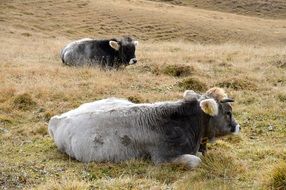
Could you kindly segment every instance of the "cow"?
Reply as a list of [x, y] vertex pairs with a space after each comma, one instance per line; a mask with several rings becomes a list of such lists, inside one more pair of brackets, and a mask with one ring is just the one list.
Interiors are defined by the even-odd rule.
[[90, 65], [99, 66], [102, 68], [113, 68], [117, 69], [121, 66], [125, 66], [134, 64], [138, 63], [135, 55], [135, 51], [137, 44], [138, 46], [138, 41], [133, 40], [131, 37], [125, 36], [120, 39], [114, 39], [98, 40], [89, 38], [85, 38], [80, 40], [74, 41], [66, 45], [61, 51], [61, 59], [63, 64], [71, 66], [77, 66]]
[[156, 164], [170, 162], [184, 165], [192, 169], [200, 165], [201, 159], [196, 155], [199, 150], [203, 139], [213, 140], [214, 138], [240, 132], [240, 127], [232, 115], [232, 108], [230, 102], [234, 101], [227, 96], [222, 88], [212, 88], [202, 95], [197, 94], [192, 91], [186, 91], [181, 100], [150, 103], [146, 103], [136, 104], [124, 99], [114, 98], [109, 98], [82, 105], [78, 108], [69, 112], [59, 115], [53, 116], [50, 120], [48, 126], [49, 133], [59, 150], [65, 153], [79, 161], [86, 163], [94, 161], [99, 162], [112, 162], [116, 163], [131, 159], [149, 158]]

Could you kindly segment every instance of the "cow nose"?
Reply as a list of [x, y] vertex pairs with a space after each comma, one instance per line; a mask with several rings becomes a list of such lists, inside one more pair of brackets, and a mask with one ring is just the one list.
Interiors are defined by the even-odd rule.
[[136, 64], [137, 63], [137, 59], [136, 58], [132, 58], [129, 62], [129, 64]]
[[238, 123], [235, 127], [235, 129], [233, 133], [234, 134], [239, 134], [239, 133], [241, 129], [240, 130], [240, 125]]

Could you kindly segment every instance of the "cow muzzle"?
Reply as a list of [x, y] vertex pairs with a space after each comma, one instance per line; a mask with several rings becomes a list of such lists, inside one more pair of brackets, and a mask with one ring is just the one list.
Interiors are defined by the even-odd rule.
[[136, 64], [137, 63], [137, 59], [136, 58], [132, 58], [131, 60], [130, 58], [129, 64], [131, 65], [132, 64]]
[[240, 133], [240, 125], [238, 123], [235, 127], [235, 128], [232, 134], [236, 135]]

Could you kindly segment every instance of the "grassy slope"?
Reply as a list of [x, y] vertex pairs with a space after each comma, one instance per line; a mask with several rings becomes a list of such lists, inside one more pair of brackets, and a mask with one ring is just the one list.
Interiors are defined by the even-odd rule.
[[[113, 1], [49, 1], [5, 1], [1, 4], [0, 47], [0, 167], [0, 187], [11, 189], [37, 187], [38, 189], [72, 187], [79, 189], [100, 187], [104, 189], [124, 188], [129, 189], [164, 188], [189, 189], [213, 189], [214, 185], [220, 189], [247, 188], [251, 189], [264, 188], [271, 178], [271, 168], [286, 159], [285, 140], [286, 134], [285, 123], [286, 89], [286, 48], [279, 45], [285, 32], [285, 20], [276, 21], [232, 15], [182, 7], [172, 7], [160, 3], [140, 2], [134, 1], [118, 3]], [[118, 165], [107, 163], [103, 164], [84, 164], [77, 162], [58, 152], [46, 130], [48, 120], [51, 116], [71, 109], [85, 102], [112, 96], [131, 98], [149, 102], [176, 99], [180, 98], [183, 90], [178, 84], [188, 78], [206, 87], [219, 86], [225, 87], [232, 97], [236, 99], [234, 106], [235, 114], [243, 128], [242, 135], [238, 137], [229, 137], [214, 144], [201, 167], [194, 171], [188, 171], [184, 168], [171, 165], [154, 166], [148, 161], [129, 161]], [[137, 52], [139, 64], [117, 72], [111, 71], [104, 72], [94, 68], [72, 68], [62, 66], [58, 54], [63, 45], [72, 39], [81, 37], [119, 35], [123, 28], [126, 33], [135, 34], [141, 42]], [[203, 44], [207, 41], [215, 44], [201, 45], [174, 39], [187, 38], [187, 26], [189, 15], [196, 18], [190, 31], [198, 30], [206, 32], [197, 37], [190, 38]], [[175, 77], [164, 74], [165, 65], [191, 66], [191, 72], [183, 77]], [[167, 32], [159, 27], [173, 28], [176, 24], [186, 26], [177, 33]], [[222, 30], [223, 25], [233, 43], [219, 44], [225, 37], [225, 33], [215, 32]], [[233, 33], [234, 27], [242, 26], [245, 33], [238, 38]], [[207, 29], [211, 23], [216, 36], [209, 36]], [[216, 22], [215, 16], [219, 15], [224, 22]], [[272, 26], [281, 33], [271, 33]], [[263, 46], [251, 45], [255, 40]], [[120, 19], [124, 24], [129, 23], [129, 28], [119, 23]], [[275, 126], [273, 131], [268, 130], [269, 125]], [[160, 14], [162, 9], [169, 10], [164, 14]], [[263, 32], [257, 32], [259, 26]], [[149, 33], [142, 29], [149, 28]], [[189, 88], [197, 88], [196, 84]], [[240, 18], [239, 23], [236, 18]], [[270, 45], [275, 42], [275, 46]]]
[[187, 5], [203, 9], [213, 10], [232, 13], [252, 16], [256, 16], [266, 18], [285, 19], [286, 17], [286, 2], [283, 0], [257, 0], [253, 1], [245, 0], [232, 0], [234, 1], [226, 0], [156, 0], [154, 1], [159, 1], [166, 2], [177, 5]]
[[141, 40], [162, 40], [183, 39], [196, 42], [205, 43], [240, 42], [248, 41], [246, 42], [257, 44], [285, 44], [286, 40], [286, 24], [285, 20], [268, 20], [252, 17], [248, 17], [204, 10], [189, 7], [175, 6], [147, 1], [127, 1], [123, 0], [119, 1], [92, 1], [82, 0], [74, 2], [64, 1], [55, 2], [54, 0], [46, 1], [28, 1], [7, 1], [0, 4], [1, 8], [1, 12], [0, 21], [4, 27], [0, 27], [7, 32], [22, 32], [22, 35], [30, 35], [35, 32], [48, 37], [64, 36], [70, 38], [76, 38], [90, 36], [94, 36], [103, 37], [126, 34], [131, 34]]

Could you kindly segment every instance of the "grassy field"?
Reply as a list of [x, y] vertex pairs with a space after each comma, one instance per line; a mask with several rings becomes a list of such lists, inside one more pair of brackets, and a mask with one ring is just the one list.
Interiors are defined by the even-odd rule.
[[171, 4], [196, 7], [199, 8], [203, 9], [219, 11], [231, 13], [252, 16], [256, 16], [264, 18], [285, 19], [286, 17], [286, 5], [284, 0], [257, 0], [253, 1], [245, 0], [235, 0], [231, 1], [223, 0], [153, 0], [155, 1], [159, 1], [166, 2]]
[[[0, 189], [153, 189], [251, 189], [286, 189], [286, 46], [286, 20], [243, 16], [221, 12], [199, 9], [187, 6], [179, 6], [142, 0], [108, 0], [104, 1], [80, 0], [43, 1], [39, 0], [5, 0], [0, 3], [0, 162]], [[242, 133], [238, 136], [231, 136], [221, 139], [210, 145], [210, 149], [201, 166], [197, 170], [190, 171], [180, 166], [170, 164], [155, 166], [148, 160], [132, 160], [118, 164], [106, 163], [93, 163], [85, 164], [78, 162], [59, 152], [47, 132], [47, 123], [51, 116], [73, 109], [83, 103], [113, 96], [126, 98], [138, 102], [149, 102], [180, 99], [185, 89], [191, 89], [203, 92], [213, 86], [223, 87], [234, 100], [234, 113], [242, 128]], [[59, 52], [64, 45], [72, 40], [84, 37], [108, 37], [119, 36], [130, 33], [140, 41], [137, 51], [138, 64], [119, 71], [105, 71], [95, 68], [76, 68], [63, 66], [59, 57]]]

